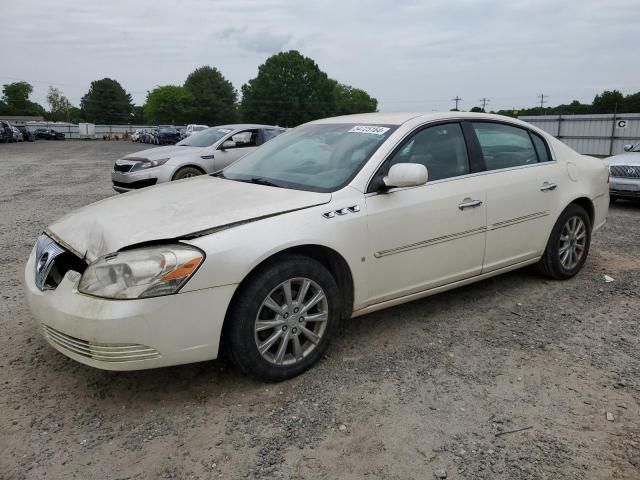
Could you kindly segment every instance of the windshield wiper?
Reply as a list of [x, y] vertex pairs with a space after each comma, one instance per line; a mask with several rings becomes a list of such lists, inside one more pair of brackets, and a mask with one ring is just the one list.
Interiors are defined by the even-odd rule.
[[223, 171], [219, 171], [212, 174], [210, 175], [213, 177], [221, 178], [226, 179], [225, 175], [224, 175]]
[[274, 183], [270, 181], [260, 177], [252, 177], [249, 181], [252, 183], [262, 185], [275, 187], [282, 188], [281, 186]]

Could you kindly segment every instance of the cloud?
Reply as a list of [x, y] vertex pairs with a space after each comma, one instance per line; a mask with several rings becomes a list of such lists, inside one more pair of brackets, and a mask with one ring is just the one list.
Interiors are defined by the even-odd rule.
[[640, 23], [640, 4], [635, 0], [512, 0], [508, 2], [500, 0], [408, 0], [394, 3], [383, 0], [302, 2], [291, 0], [186, 0], [182, 2], [155, 0], [92, 2], [31, 0], [11, 9], [4, 9], [0, 43], [6, 46], [0, 58], [0, 85], [18, 77], [34, 84], [34, 100], [44, 103], [48, 84], [57, 85], [76, 104], [93, 80], [107, 76], [118, 80], [142, 104], [149, 89], [161, 84], [181, 84], [190, 72], [201, 65], [214, 65], [238, 88], [257, 74], [257, 68], [271, 54], [295, 48], [314, 59], [332, 78], [363, 89], [378, 98], [381, 110], [448, 110], [455, 95], [463, 97], [462, 109], [470, 109], [483, 97], [491, 98], [490, 109], [532, 106], [540, 93], [548, 94], [551, 105], [573, 100], [590, 101], [603, 84], [628, 91], [639, 91], [640, 64], [634, 61], [637, 55], [637, 27]]

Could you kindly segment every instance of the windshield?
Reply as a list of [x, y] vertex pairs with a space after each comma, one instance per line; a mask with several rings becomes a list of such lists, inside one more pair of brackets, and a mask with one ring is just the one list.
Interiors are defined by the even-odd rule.
[[391, 134], [398, 127], [385, 125], [325, 124], [310, 124], [296, 128], [277, 137], [224, 170], [224, 178], [241, 181], [268, 182], [281, 187], [322, 192], [332, 192], [341, 188], [349, 182], [377, 149]]
[[639, 144], [635, 144], [630, 150], [627, 151], [631, 152], [640, 152], [640, 142]]
[[159, 128], [159, 132], [164, 133], [176, 133], [177, 131], [175, 127], [167, 126], [160, 126]]
[[232, 131], [232, 129], [213, 127], [215, 128], [209, 128], [193, 134], [176, 144], [176, 145], [181, 146], [203, 147], [207, 147], [212, 145], [221, 139]]

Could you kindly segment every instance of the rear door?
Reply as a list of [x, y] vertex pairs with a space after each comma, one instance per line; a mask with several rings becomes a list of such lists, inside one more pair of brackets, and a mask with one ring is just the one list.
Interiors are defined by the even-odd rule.
[[560, 172], [558, 163], [552, 159], [550, 150], [542, 137], [528, 129], [504, 123], [488, 121], [471, 122], [472, 130], [475, 134], [486, 166], [487, 222], [486, 249], [482, 273], [495, 270], [539, 257], [543, 252], [551, 229], [557, 215], [555, 206], [558, 202]]

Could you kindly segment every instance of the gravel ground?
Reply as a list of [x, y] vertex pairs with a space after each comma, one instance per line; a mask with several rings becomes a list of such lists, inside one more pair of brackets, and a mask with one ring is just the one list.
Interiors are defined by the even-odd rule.
[[[0, 146], [1, 261], [0, 294], [0, 478], [115, 479], [177, 478], [182, 479], [237, 478], [533, 479], [640, 478], [640, 331], [637, 320], [640, 309], [640, 204], [622, 202], [612, 207], [606, 227], [595, 236], [587, 266], [576, 278], [566, 282], [549, 281], [524, 270], [346, 322], [324, 359], [306, 375], [280, 384], [263, 384], [243, 377], [222, 360], [150, 371], [119, 373], [99, 371], [73, 362], [49, 347], [39, 335], [24, 304], [21, 285], [24, 263], [40, 229], [65, 212], [111, 195], [109, 172], [114, 159], [137, 148], [127, 142], [41, 142]], [[615, 279], [606, 284], [604, 274]]]

